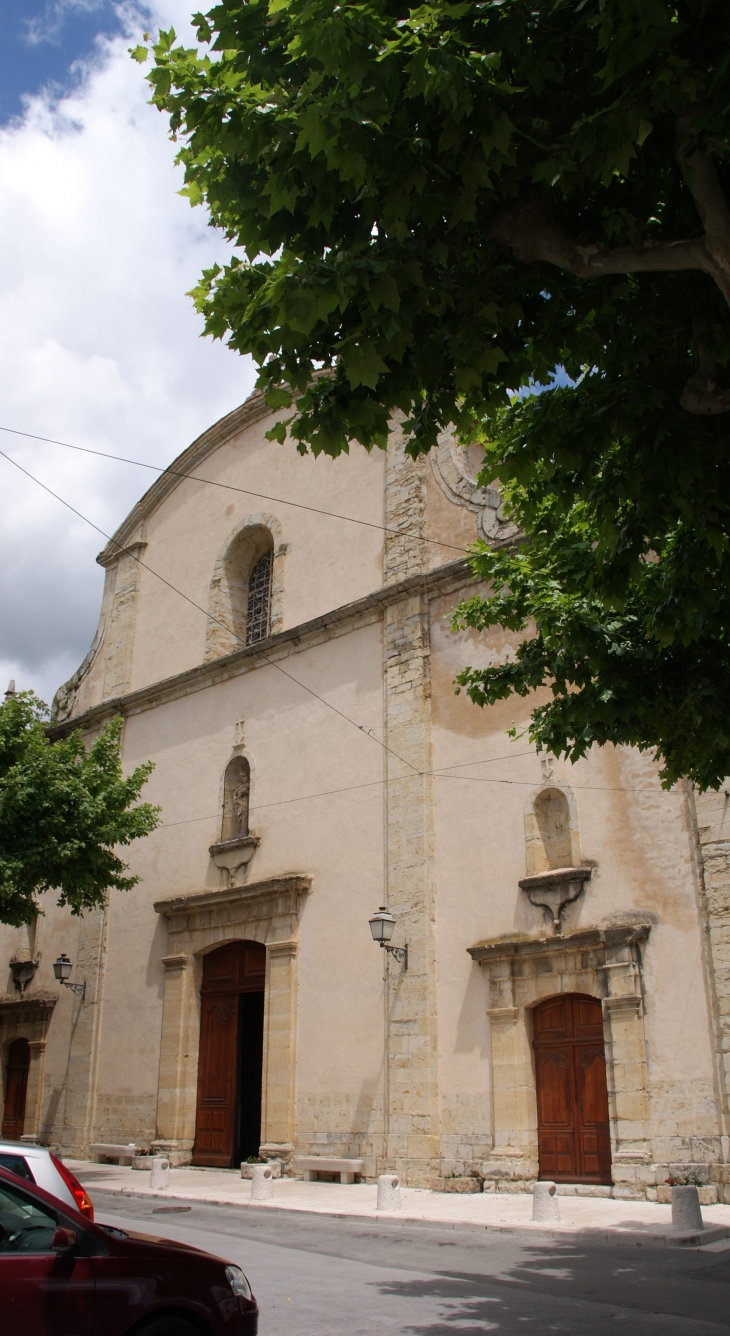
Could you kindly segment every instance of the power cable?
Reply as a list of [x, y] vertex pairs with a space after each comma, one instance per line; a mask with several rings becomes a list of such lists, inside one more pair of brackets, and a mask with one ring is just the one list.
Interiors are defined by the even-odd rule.
[[455, 551], [468, 555], [469, 549], [436, 539], [423, 536], [412, 530], [396, 528], [353, 517], [273, 496], [256, 492], [229, 484], [207, 479], [169, 467], [163, 467], [117, 455], [6, 427], [0, 425], [0, 431], [100, 457], [154, 471], [162, 475], [168, 475], [197, 482], [275, 503], [284, 505], [400, 536], [412, 536], [425, 543]]
[[[245, 645], [244, 641], [222, 621], [214, 616], [191, 598], [109, 535], [82, 513], [4, 452], [0, 450], [0, 456], [4, 458], [96, 531], [128, 555], [133, 557], [135, 561], [188, 603], [199, 611], [209, 620], [220, 626], [241, 644]], [[269, 658], [263, 651], [258, 651], [263, 659], [270, 665], [365, 735], [370, 738], [386, 752], [418, 774], [422, 773], [408, 761], [375, 737], [371, 731], [357, 723], [320, 695]]]

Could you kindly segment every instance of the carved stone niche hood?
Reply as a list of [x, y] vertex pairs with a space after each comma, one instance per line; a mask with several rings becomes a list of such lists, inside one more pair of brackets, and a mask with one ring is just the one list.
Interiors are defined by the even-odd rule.
[[577, 899], [583, 889], [585, 882], [591, 878], [591, 868], [583, 866], [559, 868], [529, 876], [519, 881], [520, 888], [524, 890], [533, 905], [544, 908], [552, 920], [553, 931], [559, 934], [561, 927], [561, 915], [565, 905]]

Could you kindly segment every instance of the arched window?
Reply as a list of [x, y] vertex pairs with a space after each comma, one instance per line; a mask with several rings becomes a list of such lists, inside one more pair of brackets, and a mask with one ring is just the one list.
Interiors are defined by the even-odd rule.
[[556, 787], [547, 787], [540, 791], [529, 806], [525, 815], [527, 870], [531, 876], [561, 868], [575, 866], [579, 860], [577, 824], [565, 792]]
[[271, 529], [258, 517], [235, 534], [217, 561], [212, 581], [209, 608], [211, 616], [207, 623], [205, 660], [209, 660], [263, 640], [272, 632], [272, 597], [274, 586], [274, 536]]
[[250, 773], [249, 761], [244, 757], [239, 756], [232, 759], [226, 769], [224, 783], [224, 804], [221, 840], [223, 842], [249, 835]]
[[256, 562], [249, 575], [246, 623], [246, 645], [253, 644], [268, 637], [270, 625], [272, 553], [270, 548], [262, 554]]

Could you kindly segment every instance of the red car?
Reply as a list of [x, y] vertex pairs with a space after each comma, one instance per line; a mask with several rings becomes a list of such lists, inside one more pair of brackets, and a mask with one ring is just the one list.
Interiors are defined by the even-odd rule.
[[6, 1170], [0, 1169], [0, 1331], [8, 1336], [138, 1336], [257, 1336], [258, 1307], [242, 1269], [193, 1247], [97, 1224], [49, 1193]]

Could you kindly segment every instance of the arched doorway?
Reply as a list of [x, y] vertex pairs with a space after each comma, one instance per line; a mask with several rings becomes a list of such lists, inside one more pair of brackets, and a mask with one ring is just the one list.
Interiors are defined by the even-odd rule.
[[9, 1140], [18, 1140], [24, 1132], [26, 1098], [30, 1058], [30, 1049], [28, 1039], [18, 1038], [10, 1044], [6, 1071], [5, 1094], [1, 1136]]
[[599, 999], [581, 994], [566, 994], [542, 1001], [533, 1011], [533, 1036], [538, 1114], [539, 1178], [563, 1182], [611, 1184], [611, 1155], [602, 1009]]
[[192, 1162], [196, 1165], [230, 1167], [259, 1152], [261, 1127], [261, 1110], [264, 998], [266, 950], [260, 943], [236, 940], [218, 948], [204, 958], [201, 998], [201, 1019], [195, 1139]]

